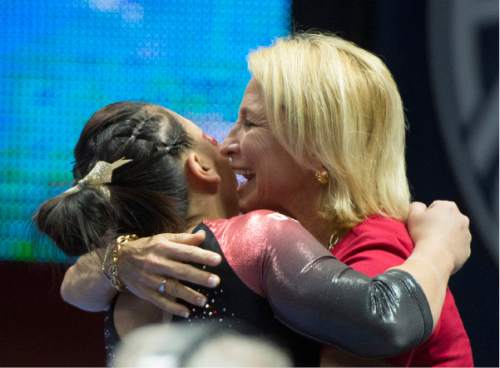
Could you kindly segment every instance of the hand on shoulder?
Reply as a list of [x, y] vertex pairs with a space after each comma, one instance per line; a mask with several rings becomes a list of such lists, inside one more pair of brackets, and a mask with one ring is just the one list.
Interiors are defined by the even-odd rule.
[[428, 256], [431, 262], [437, 259], [441, 261], [448, 259], [451, 263], [452, 273], [458, 271], [469, 258], [471, 251], [470, 245], [471, 241], [471, 235], [469, 227], [470, 222], [468, 217], [461, 213], [455, 202], [445, 201], [435, 201], [428, 207], [420, 202], [414, 202], [410, 205], [410, 209], [408, 219], [408, 229], [411, 236], [415, 243], [415, 254], [417, 251], [421, 255]]

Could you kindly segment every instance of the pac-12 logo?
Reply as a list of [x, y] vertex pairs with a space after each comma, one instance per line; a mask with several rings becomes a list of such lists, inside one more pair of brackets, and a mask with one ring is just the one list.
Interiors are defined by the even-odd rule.
[[499, 194], [499, 163], [498, 159], [499, 139], [499, 99], [498, 76], [499, 53], [498, 0], [438, 0], [428, 2], [428, 37], [431, 76], [441, 128], [455, 175], [466, 202], [467, 212], [487, 246], [493, 259], [498, 263], [498, 240], [499, 220], [498, 216]]

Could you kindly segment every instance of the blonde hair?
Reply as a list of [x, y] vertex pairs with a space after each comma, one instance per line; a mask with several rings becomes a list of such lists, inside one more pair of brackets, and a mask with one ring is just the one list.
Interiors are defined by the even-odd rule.
[[270, 47], [260, 48], [250, 53], [248, 58], [249, 70], [262, 89], [269, 121], [272, 131], [283, 146], [301, 163], [313, 168], [313, 162], [319, 160], [329, 174], [330, 180], [318, 204], [319, 213], [332, 221], [339, 234], [346, 231], [370, 215], [381, 214], [399, 219], [406, 219], [409, 206], [410, 196], [405, 167], [405, 121], [401, 99], [396, 85], [388, 69], [378, 57], [339, 37], [332, 35], [304, 33], [275, 41]]

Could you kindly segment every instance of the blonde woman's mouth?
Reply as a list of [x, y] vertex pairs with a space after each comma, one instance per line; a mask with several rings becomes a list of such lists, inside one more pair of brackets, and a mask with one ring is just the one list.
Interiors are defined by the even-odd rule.
[[238, 185], [238, 192], [239, 192], [245, 188], [255, 177], [255, 175], [251, 170], [247, 169], [233, 169], [237, 179]]

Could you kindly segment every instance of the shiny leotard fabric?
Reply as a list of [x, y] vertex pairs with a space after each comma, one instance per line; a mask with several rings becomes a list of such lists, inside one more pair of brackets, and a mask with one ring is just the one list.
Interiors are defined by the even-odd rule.
[[296, 334], [292, 330], [311, 339], [328, 344], [333, 344], [359, 355], [371, 357], [384, 357], [398, 354], [424, 341], [430, 334], [433, 323], [428, 304], [421, 289], [411, 276], [404, 272], [393, 270], [372, 279], [356, 272], [340, 262], [334, 257], [296, 221], [274, 212], [261, 210], [228, 219], [206, 221], [194, 230], [205, 229], [208, 235], [203, 247], [207, 249], [217, 251], [223, 255], [223, 263], [218, 267], [208, 270], [220, 274], [222, 282], [216, 290], [197, 288], [208, 296], [208, 305], [204, 308], [192, 308], [190, 321], [211, 319], [234, 329], [237, 320], [248, 324], [288, 349], [297, 365], [318, 365], [318, 346]]
[[[247, 270], [253, 275], [259, 272], [256, 264], [259, 249], [254, 248], [255, 254], [249, 249], [242, 248], [242, 242], [237, 242], [230, 246], [222, 246], [223, 241], [217, 235], [227, 236], [238, 235], [227, 228], [219, 227], [213, 222], [206, 222], [194, 228], [194, 232], [203, 229], [206, 233], [206, 239], [202, 248], [222, 254], [223, 261], [217, 268], [205, 267], [207, 271], [217, 273], [221, 279], [220, 285], [215, 289], [201, 288], [196, 285], [188, 285], [207, 296], [207, 303], [203, 308], [197, 307], [191, 307], [191, 315], [187, 321], [188, 327], [191, 323], [212, 321], [224, 328], [236, 330], [244, 334], [248, 333], [271, 340], [289, 354], [293, 361], [295, 366], [319, 366], [320, 344], [308, 339], [286, 327], [275, 318], [273, 311], [267, 300], [252, 289], [235, 271], [242, 266], [241, 261], [246, 263]], [[244, 252], [253, 253], [250, 257], [238, 258], [238, 262], [228, 254], [231, 259], [226, 258], [226, 251], [234, 247], [235, 250], [239, 248]], [[174, 316], [174, 321], [185, 321], [184, 319]]]
[[290, 328], [312, 339], [341, 347], [358, 355], [369, 357], [381, 357], [395, 355], [424, 341], [430, 335], [433, 323], [428, 304], [421, 289], [411, 276], [404, 272], [392, 270], [371, 280], [341, 263], [295, 220], [271, 211], [260, 210], [226, 220], [205, 221], [218, 240], [223, 254], [231, 268], [244, 283], [257, 294], [267, 298], [275, 317]]
[[[192, 323], [202, 323], [213, 322], [223, 328], [233, 329], [242, 333], [269, 339], [289, 354], [293, 361], [295, 366], [318, 366], [321, 346], [316, 342], [306, 338], [288, 328], [274, 318], [274, 314], [267, 300], [262, 296], [253, 291], [235, 272], [225, 255], [224, 250], [220, 245], [220, 240], [216, 235], [220, 233], [226, 240], [239, 234], [231, 232], [237, 228], [228, 229], [220, 226], [225, 220], [200, 224], [192, 232], [202, 229], [207, 233], [202, 248], [221, 254], [223, 259], [221, 264], [215, 268], [203, 266], [206, 271], [217, 273], [221, 279], [220, 285], [215, 289], [206, 288], [191, 284], [186, 284], [207, 296], [207, 304], [203, 307], [190, 306], [190, 317], [186, 319], [174, 316], [172, 322], [184, 323], [188, 329]], [[115, 302], [114, 300], [105, 318], [105, 342], [108, 365], [113, 361], [115, 346], [120, 340], [114, 325], [113, 312]], [[232, 262], [237, 269], [242, 265], [240, 261], [247, 262], [248, 276], [257, 273], [256, 262], [262, 249], [256, 248], [248, 249], [250, 257], [241, 257], [236, 260], [230, 256]], [[231, 246], [223, 248], [228, 249], [234, 247], [236, 251], [242, 244], [237, 241]], [[231, 250], [231, 255], [236, 254]]]
[[[402, 263], [411, 253], [413, 249], [413, 243], [404, 224], [396, 220], [380, 216], [372, 216], [351, 230], [333, 249], [332, 253], [341, 261], [356, 270], [372, 277], [385, 271], [386, 269]], [[387, 361], [396, 366], [440, 366], [469, 367], [474, 365], [471, 345], [452, 294], [448, 288], [440, 318], [431, 336], [422, 344], [403, 354], [387, 359]]]

